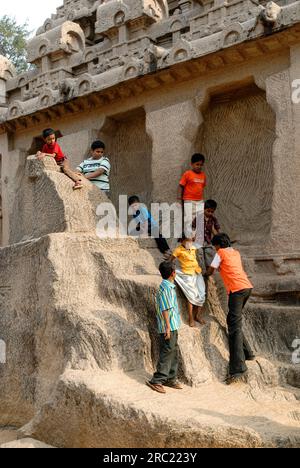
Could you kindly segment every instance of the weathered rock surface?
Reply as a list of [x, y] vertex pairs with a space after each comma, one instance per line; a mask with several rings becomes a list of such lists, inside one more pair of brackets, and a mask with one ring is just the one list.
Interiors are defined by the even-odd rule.
[[20, 449], [29, 448], [39, 448], [37, 449], [46, 448], [54, 448], [50, 446], [39, 441], [29, 438], [24, 438], [19, 440], [15, 440], [11, 442], [0, 445], [0, 448], [11, 448], [9, 449], [16, 448], [22, 448]]
[[17, 433], [17, 428], [9, 427], [5, 426], [7, 427], [0, 427], [0, 447], [3, 443], [4, 444], [14, 441], [16, 439], [17, 439], [18, 434]]
[[[180, 296], [184, 324], [180, 332], [180, 377], [186, 385], [183, 391], [168, 390], [168, 395], [157, 395], [144, 385], [153, 371], [157, 356], [156, 326], [154, 307], [154, 294], [160, 280], [151, 250], [142, 249], [135, 239], [99, 239], [95, 233], [97, 189], [88, 183], [80, 193], [72, 191], [72, 183], [46, 163], [46, 167], [30, 158], [16, 200], [19, 212], [32, 204], [35, 215], [29, 221], [25, 215], [10, 233], [16, 244], [0, 250], [0, 333], [7, 346], [6, 364], [0, 364], [0, 425], [18, 426], [20, 436], [30, 437], [56, 447], [231, 447], [300, 447], [299, 379], [296, 366], [290, 364], [291, 338], [300, 333], [300, 308], [251, 303], [246, 314], [246, 327], [251, 343], [260, 357], [249, 363], [249, 382], [227, 388], [223, 382], [226, 375], [228, 354], [226, 332], [226, 318], [220, 303], [218, 289], [212, 280], [209, 285], [206, 326], [193, 329], [187, 326], [184, 302]], [[26, 439], [25, 444], [39, 445]]]

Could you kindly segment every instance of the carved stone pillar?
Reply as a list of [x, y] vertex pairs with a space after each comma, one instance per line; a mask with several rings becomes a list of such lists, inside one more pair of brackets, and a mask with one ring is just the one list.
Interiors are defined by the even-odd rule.
[[[276, 139], [273, 146], [273, 197], [270, 236], [266, 243], [266, 250], [272, 253], [289, 252], [299, 248], [299, 244], [300, 236], [299, 231], [298, 208], [300, 200], [299, 189], [300, 166], [299, 161], [299, 149], [296, 144], [297, 124], [299, 129], [300, 119], [300, 109], [298, 110], [293, 106], [291, 97], [292, 93], [291, 82], [291, 75], [296, 72], [297, 64], [292, 64], [290, 70], [285, 70], [266, 78], [257, 78], [256, 82], [259, 87], [265, 88], [267, 101], [273, 110], [276, 116]], [[297, 122], [296, 115], [298, 115], [298, 125]]]
[[2, 105], [6, 103], [6, 81], [4, 79], [0, 78], [0, 105]]
[[1, 55], [0, 56], [0, 106], [2, 106], [6, 105], [7, 101], [6, 96], [6, 82], [10, 79], [14, 77], [16, 73], [14, 67], [10, 61], [5, 57]]
[[[294, 226], [293, 230], [295, 234], [293, 238], [295, 250], [300, 250], [300, 219], [299, 215], [300, 197], [300, 103], [298, 100], [292, 99], [291, 105], [292, 105], [293, 124], [294, 152], [293, 150], [292, 161], [291, 174], [294, 184], [293, 188], [294, 200], [289, 197], [290, 202], [292, 201], [293, 212], [291, 218], [291, 222]], [[290, 72], [290, 82], [292, 86], [296, 83], [295, 81], [300, 79], [300, 64], [299, 60], [300, 54], [300, 44], [291, 47], [290, 54], [291, 59]], [[299, 80], [297, 86], [298, 90], [298, 94], [300, 94], [300, 87]], [[296, 88], [291, 88], [292, 97], [294, 98], [293, 91]]]
[[13, 211], [15, 196], [19, 187], [21, 176], [22, 178], [23, 169], [25, 162], [25, 152], [20, 150], [10, 151], [8, 149], [8, 139], [6, 134], [0, 135], [1, 161], [1, 171], [2, 219], [2, 245], [8, 245], [10, 236], [10, 227], [12, 216], [18, 216], [18, 214]]
[[152, 175], [153, 185], [152, 200], [157, 202], [162, 201], [173, 203], [176, 199], [178, 184], [183, 171], [188, 169], [190, 165], [190, 159], [192, 155], [194, 142], [199, 128], [202, 122], [202, 118], [193, 100], [187, 101], [161, 107], [151, 107], [150, 105], [146, 107], [146, 130], [152, 141]]

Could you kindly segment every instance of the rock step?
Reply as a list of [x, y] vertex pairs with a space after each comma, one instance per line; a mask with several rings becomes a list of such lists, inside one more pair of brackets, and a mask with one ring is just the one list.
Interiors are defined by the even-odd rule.
[[167, 394], [161, 395], [148, 388], [144, 383], [151, 375], [141, 372], [111, 372], [107, 373], [68, 371], [61, 379], [57, 388], [57, 394], [44, 406], [39, 414], [27, 425], [21, 429], [19, 434], [45, 440], [53, 446], [74, 447], [162, 447], [296, 447], [300, 445], [300, 413], [298, 404], [295, 400], [276, 399], [274, 391], [279, 389], [260, 389], [250, 392], [247, 384], [238, 384], [227, 386], [220, 383], [206, 384], [196, 389], [187, 387], [182, 390], [167, 389]]
[[293, 344], [296, 338], [300, 336], [300, 308], [296, 308], [292, 306], [283, 306], [280, 304], [274, 304], [250, 303], [247, 307], [245, 314], [245, 335], [250, 338], [251, 343], [255, 343], [254, 347], [254, 351], [269, 358], [274, 361], [278, 360], [283, 363], [292, 364], [293, 354], [295, 350]]

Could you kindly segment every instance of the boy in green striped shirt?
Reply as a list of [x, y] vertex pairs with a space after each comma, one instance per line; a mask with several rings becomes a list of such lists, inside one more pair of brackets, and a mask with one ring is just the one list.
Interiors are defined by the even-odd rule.
[[111, 165], [109, 159], [104, 155], [105, 151], [105, 145], [101, 140], [97, 140], [92, 143], [91, 148], [91, 157], [83, 161], [77, 168], [77, 173], [84, 176], [87, 179], [108, 195], [110, 190], [110, 182], [109, 178], [111, 169]]
[[157, 369], [151, 380], [146, 382], [149, 387], [160, 393], [166, 393], [164, 385], [175, 389], [181, 389], [184, 387], [177, 381], [178, 365], [178, 333], [181, 323], [174, 281], [176, 276], [175, 267], [173, 263], [166, 261], [159, 265], [159, 270], [163, 279], [156, 296], [156, 309], [160, 348], [160, 354]]

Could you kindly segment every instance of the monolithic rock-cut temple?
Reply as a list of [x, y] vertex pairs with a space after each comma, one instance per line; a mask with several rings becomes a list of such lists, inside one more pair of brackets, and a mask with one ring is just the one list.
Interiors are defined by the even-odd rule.
[[[7, 350], [0, 363], [0, 442], [61, 447], [295, 447], [300, 445], [300, 353], [300, 216], [300, 2], [291, 0], [264, 1], [242, 0], [66, 0], [28, 42], [29, 71], [18, 76], [9, 60], [0, 56], [0, 343]], [[104, 141], [112, 164], [110, 201], [117, 206], [119, 195], [137, 194], [144, 203], [175, 201], [180, 174], [189, 167], [190, 157], [195, 152], [205, 153], [208, 182], [205, 196], [219, 201], [218, 218], [224, 231], [229, 233], [244, 257], [246, 269], [255, 287], [245, 314], [244, 327], [257, 358], [249, 363], [249, 382], [231, 387], [224, 384], [228, 363], [228, 343], [226, 327], [226, 298], [218, 276], [208, 281], [207, 325], [189, 328], [185, 302], [179, 293], [183, 322], [179, 337], [180, 359], [180, 380], [186, 385], [181, 392], [170, 389], [167, 396], [156, 394], [144, 384], [155, 368], [158, 352], [154, 297], [160, 278], [157, 268], [159, 257], [154, 241], [131, 238], [101, 239], [96, 235], [97, 205], [108, 198], [87, 180], [81, 191], [73, 191], [72, 184], [50, 157], [40, 161], [34, 156], [42, 145], [42, 131], [49, 126], [55, 129], [59, 142], [74, 168], [88, 155], [91, 142], [97, 137]]]

